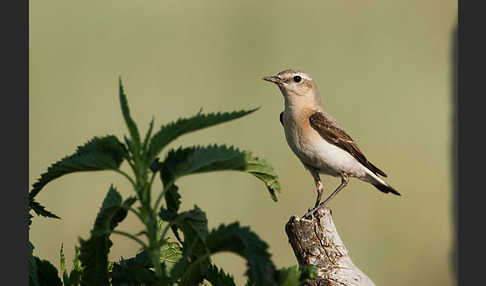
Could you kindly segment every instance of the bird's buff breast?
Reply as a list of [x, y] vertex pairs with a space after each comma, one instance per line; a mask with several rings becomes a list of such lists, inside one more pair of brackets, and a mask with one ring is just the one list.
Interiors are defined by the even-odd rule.
[[303, 164], [318, 169], [322, 173], [334, 176], [339, 176], [343, 172], [351, 176], [360, 177], [364, 175], [364, 171], [362, 167], [350, 154], [335, 145], [328, 142], [315, 130], [311, 127], [309, 121], [305, 120], [306, 116], [290, 118], [284, 114], [285, 134], [286, 140], [290, 148], [297, 156], [301, 160]]

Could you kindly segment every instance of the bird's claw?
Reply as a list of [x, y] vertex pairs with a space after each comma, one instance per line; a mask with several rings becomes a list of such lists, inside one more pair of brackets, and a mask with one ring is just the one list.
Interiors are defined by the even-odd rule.
[[316, 211], [322, 207], [326, 206], [325, 205], [324, 202], [321, 202], [321, 203], [317, 205], [313, 208], [309, 208], [307, 213], [302, 217], [305, 217], [312, 216], [314, 213]]

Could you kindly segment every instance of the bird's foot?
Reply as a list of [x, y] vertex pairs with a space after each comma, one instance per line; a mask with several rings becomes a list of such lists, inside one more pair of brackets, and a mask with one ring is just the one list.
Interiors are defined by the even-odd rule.
[[319, 209], [325, 207], [325, 203], [323, 202], [321, 202], [321, 203], [317, 205], [313, 208], [308, 209], [308, 212], [302, 217], [312, 217], [315, 212]]

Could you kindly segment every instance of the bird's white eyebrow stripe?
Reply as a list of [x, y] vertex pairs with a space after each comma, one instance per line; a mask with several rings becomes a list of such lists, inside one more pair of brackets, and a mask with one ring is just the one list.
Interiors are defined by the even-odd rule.
[[298, 73], [297, 75], [301, 76], [301, 77], [310, 81], [312, 81], [312, 78], [306, 74], [302, 73]]

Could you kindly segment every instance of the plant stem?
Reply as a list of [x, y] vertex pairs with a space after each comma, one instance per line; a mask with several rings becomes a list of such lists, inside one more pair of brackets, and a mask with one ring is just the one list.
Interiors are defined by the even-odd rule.
[[151, 188], [156, 175], [156, 172], [152, 173], [152, 174], [148, 188], [149, 188], [150, 191]]
[[[162, 276], [162, 267], [160, 261], [160, 246], [158, 243], [158, 236], [160, 232], [160, 227], [156, 216], [152, 211], [149, 216], [149, 220], [146, 226], [147, 234], [149, 241], [150, 256], [157, 276], [160, 277]], [[150, 208], [150, 204], [148, 207]]]
[[132, 239], [139, 243], [143, 248], [144, 250], [148, 250], [149, 248], [145, 242], [144, 242], [140, 239], [134, 235], [123, 231], [113, 230], [112, 233], [121, 235]]
[[163, 274], [160, 259], [160, 247], [159, 243], [160, 229], [157, 218], [157, 212], [151, 208], [151, 189], [156, 173], [152, 173], [151, 178], [148, 177], [149, 170], [148, 166], [143, 158], [144, 158], [140, 152], [139, 148], [135, 148], [135, 151], [133, 155], [133, 164], [130, 164], [135, 175], [135, 182], [131, 180], [141, 204], [140, 211], [130, 208], [129, 210], [136, 214], [143, 223], [144, 223], [146, 236], [148, 240], [148, 246], [135, 236], [128, 233], [121, 232], [120, 234], [127, 236], [143, 244], [144, 250], [148, 252], [157, 277], [161, 278]]
[[133, 181], [133, 179], [126, 173], [125, 172], [118, 169], [117, 169], [114, 171], [122, 175], [128, 179], [134, 188], [136, 187], [135, 181]]
[[131, 207], [127, 209], [132, 212], [144, 223], [145, 223], [145, 221], [140, 212], [139, 212], [135, 209]]

